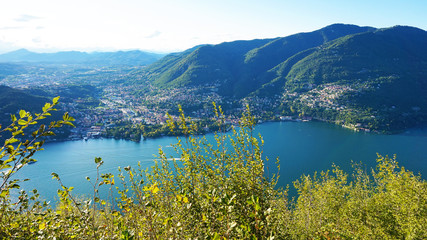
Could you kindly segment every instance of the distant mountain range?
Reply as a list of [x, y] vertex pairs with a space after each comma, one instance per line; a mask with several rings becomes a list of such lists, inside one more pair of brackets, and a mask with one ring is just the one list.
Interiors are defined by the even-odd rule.
[[131, 51], [103, 52], [95, 52], [91, 53], [75, 51], [68, 51], [52, 53], [37, 53], [29, 51], [25, 49], [22, 49], [7, 53], [0, 54], [0, 62], [17, 63], [45, 63], [68, 64], [77, 64], [100, 65], [129, 65], [131, 66], [148, 65], [158, 60], [165, 55], [141, 51], [137, 50]]

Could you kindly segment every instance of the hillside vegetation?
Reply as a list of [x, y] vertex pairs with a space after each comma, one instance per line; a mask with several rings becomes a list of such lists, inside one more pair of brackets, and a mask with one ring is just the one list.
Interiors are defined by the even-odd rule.
[[145, 76], [153, 86], [163, 89], [195, 88], [202, 92], [213, 92], [232, 101], [249, 101], [256, 105], [263, 101], [273, 103], [263, 109], [278, 115], [307, 116], [348, 126], [391, 133], [427, 123], [427, 56], [427, 32], [417, 28], [405, 26], [398, 26], [382, 29], [340, 24], [335, 24], [313, 32], [297, 34], [282, 38], [229, 42], [216, 45], [204, 45], [179, 54], [169, 55], [144, 70], [134, 73]]
[[16, 114], [24, 105], [28, 111], [38, 111], [45, 103], [48, 99], [44, 97], [37, 96], [24, 92], [24, 91], [0, 85], [0, 112], [3, 114], [0, 117], [0, 121], [5, 124], [10, 121], [10, 114]]
[[[11, 123], [11, 115], [18, 114], [20, 110], [24, 105], [28, 112], [35, 113], [39, 111], [45, 104], [49, 100], [47, 97], [39, 96], [29, 93], [25, 91], [12, 88], [5, 86], [0, 85], [0, 125], [6, 126]], [[69, 134], [69, 128], [63, 128], [56, 131], [56, 139], [62, 139], [66, 138]], [[64, 113], [64, 112], [60, 110], [52, 113], [52, 119], [60, 119]], [[4, 141], [8, 137], [9, 137], [8, 133], [0, 134], [0, 141]], [[40, 119], [41, 123], [48, 124], [46, 120]], [[29, 126], [29, 129], [35, 130], [33, 126]]]
[[[37, 189], [30, 192], [21, 191], [18, 198], [12, 198], [13, 189], [19, 188], [19, 180], [13, 179], [13, 175], [20, 167], [33, 161], [32, 155], [42, 148], [43, 142], [38, 138], [50, 134], [51, 129], [65, 125], [71, 125], [73, 120], [65, 113], [63, 120], [50, 124], [48, 128], [41, 127], [38, 132], [32, 133], [35, 140], [15, 147], [19, 140], [13, 137], [5, 141], [1, 149], [1, 169], [13, 168], [2, 172], [0, 202], [0, 237], [4, 239], [423, 239], [427, 238], [427, 182], [399, 165], [394, 158], [378, 156], [378, 167], [368, 172], [357, 166], [351, 176], [334, 165], [332, 171], [303, 176], [293, 183], [299, 194], [292, 200], [287, 197], [287, 190], [275, 188], [279, 175], [266, 175], [262, 148], [263, 138], [253, 136], [254, 119], [248, 110], [242, 117], [240, 126], [229, 138], [220, 131], [216, 135], [217, 145], [208, 144], [206, 139], [190, 136], [195, 129], [182, 113], [179, 122], [169, 121], [170, 129], [183, 131], [186, 137], [174, 146], [180, 159], [171, 159], [160, 150], [158, 159], [152, 169], [144, 169], [127, 167], [121, 168], [118, 177], [108, 173], [101, 175], [103, 161], [99, 158], [94, 158], [98, 174], [96, 179], [86, 178], [93, 187], [92, 199], [82, 199], [73, 195], [73, 187], [64, 186], [58, 174], [52, 173], [53, 178], [59, 181], [58, 197], [60, 201], [55, 209], [47, 202], [41, 202]], [[46, 104], [41, 115], [33, 115], [21, 110], [18, 117], [12, 117], [14, 121], [10, 127], [2, 129], [0, 133], [10, 131], [14, 137], [24, 128], [37, 122], [42, 117], [48, 116], [58, 102], [58, 97], [51, 104]], [[224, 119], [220, 108], [215, 108], [216, 118], [220, 122]], [[104, 190], [110, 193], [108, 199], [101, 199], [98, 192]]]
[[261, 87], [265, 83], [265, 79], [258, 78], [263, 74], [294, 55], [302, 51], [319, 46], [327, 42], [346, 35], [373, 30], [373, 28], [339, 24], [335, 24], [313, 32], [307, 33], [302, 33], [282, 38], [242, 41], [228, 42], [216, 45], [206, 45], [195, 48], [178, 55], [174, 55], [174, 61], [169, 61], [172, 56], [168, 56], [149, 66], [147, 70], [150, 74], [155, 84], [165, 87], [171, 87], [210, 84], [219, 84], [221, 94], [242, 97]]

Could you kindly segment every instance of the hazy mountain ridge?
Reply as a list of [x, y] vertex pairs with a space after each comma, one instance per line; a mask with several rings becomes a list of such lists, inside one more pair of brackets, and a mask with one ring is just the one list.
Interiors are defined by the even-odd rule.
[[8, 53], [0, 54], [0, 62], [29, 63], [46, 63], [69, 64], [83, 64], [106, 65], [132, 65], [130, 66], [146, 65], [150, 64], [160, 59], [165, 54], [159, 54], [141, 51], [137, 50], [129, 51], [103, 52], [93, 52], [91, 53], [75, 51], [68, 51], [52, 53], [37, 53], [29, 51], [25, 49], [21, 49]]

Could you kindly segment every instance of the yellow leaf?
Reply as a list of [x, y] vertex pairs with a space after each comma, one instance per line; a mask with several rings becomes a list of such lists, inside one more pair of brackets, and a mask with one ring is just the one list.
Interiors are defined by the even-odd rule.
[[55, 105], [58, 101], [60, 97], [58, 96], [54, 98], [53, 97], [53, 102]]
[[168, 223], [169, 219], [168, 218], [164, 220], [163, 225], [165, 225], [165, 227]]
[[44, 230], [46, 227], [46, 225], [43, 221], [40, 225], [39, 223], [39, 230]]
[[155, 194], [159, 191], [159, 189], [155, 184], [152, 190], [152, 193]]

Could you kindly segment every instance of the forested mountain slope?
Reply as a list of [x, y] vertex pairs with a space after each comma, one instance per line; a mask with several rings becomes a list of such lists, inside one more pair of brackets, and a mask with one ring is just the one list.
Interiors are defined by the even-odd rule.
[[421, 29], [407, 26], [398, 26], [382, 29], [340, 24], [335, 24], [313, 32], [297, 34], [281, 38], [231, 42], [214, 45], [205, 45], [163, 58], [143, 71], [147, 79], [152, 85], [162, 89], [196, 88], [200, 91], [214, 91], [220, 96], [227, 97], [236, 101], [248, 98], [268, 98], [270, 102], [279, 101], [280, 107], [272, 106], [274, 112], [289, 115], [298, 114], [345, 124], [363, 126], [370, 129], [380, 129], [390, 131], [426, 123], [427, 119], [427, 57], [427, 32]]
[[206, 45], [191, 49], [181, 54], [170, 55], [165, 57], [147, 68], [149, 74], [149, 78], [158, 86], [168, 88], [172, 87], [193, 86], [208, 84], [214, 84], [219, 86], [221, 95], [243, 97], [256, 90], [266, 83], [267, 79], [262, 77], [267, 71], [273, 68], [299, 52], [315, 47], [319, 46], [327, 42], [346, 35], [374, 30], [373, 28], [367, 27], [360, 27], [353, 25], [335, 24], [316, 31], [307, 33], [302, 33], [280, 38], [243, 41], [228, 42], [216, 45]]

